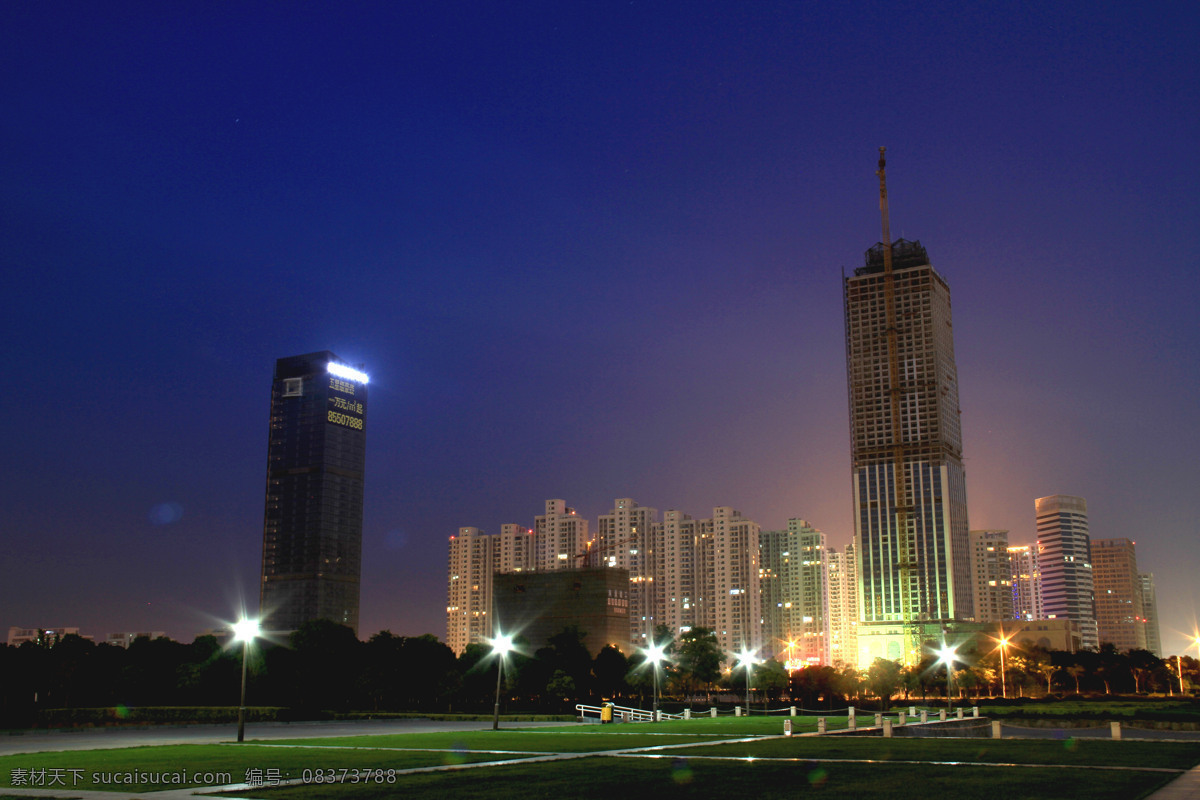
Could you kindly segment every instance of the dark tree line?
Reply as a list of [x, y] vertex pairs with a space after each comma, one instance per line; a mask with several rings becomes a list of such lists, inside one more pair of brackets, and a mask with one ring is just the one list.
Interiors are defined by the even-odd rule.
[[[488, 645], [471, 645], [458, 657], [435, 636], [401, 637], [384, 630], [363, 643], [347, 627], [319, 620], [294, 632], [287, 642], [260, 641], [249, 651], [248, 705], [285, 709], [282, 717], [314, 717], [330, 712], [489, 712], [495, 699], [497, 661]], [[68, 635], [52, 647], [29, 643], [16, 647], [0, 646], [0, 728], [31, 725], [39, 711], [50, 709], [236, 706], [240, 681], [241, 645], [223, 647], [211, 636], [201, 636], [188, 645], [165, 638], [137, 640], [125, 649]], [[1106, 645], [1097, 652], [1068, 653], [1010, 647], [1002, 671], [998, 651], [963, 650], [954, 664], [953, 693], [960, 697], [999, 697], [1003, 681], [1010, 698], [1063, 694], [1133, 694], [1180, 692], [1177, 663], [1140, 650], [1121, 653]], [[505, 663], [502, 697], [506, 711], [571, 712], [575, 703], [610, 700], [649, 709], [655, 674], [643, 653], [629, 655], [607, 646], [592, 658], [580, 630], [568, 627], [536, 651], [522, 641]], [[937, 699], [946, 696], [947, 669], [931, 655], [912, 668], [880, 659], [863, 670], [816, 666], [788, 673], [774, 660], [752, 667], [753, 703], [785, 701], [809, 709], [832, 709], [873, 697], [886, 707], [890, 699]], [[746, 680], [744, 668], [729, 669], [712, 631], [697, 627], [674, 640], [661, 628], [655, 638], [667, 654], [657, 673], [662, 700], [694, 706], [712, 700], [714, 692], [740, 703]], [[1200, 662], [1185, 656], [1181, 660], [1184, 694], [1200, 686]]]
[[[349, 628], [324, 620], [306, 624], [283, 642], [259, 640], [249, 650], [247, 703], [251, 706], [287, 709], [283, 718], [315, 716], [330, 712], [487, 712], [495, 699], [497, 661], [487, 645], [471, 645], [458, 657], [434, 636], [403, 637], [384, 631], [360, 642]], [[30, 643], [15, 647], [0, 646], [0, 726], [32, 725], [39, 712], [51, 709], [178, 707], [232, 707], [238, 703], [242, 648], [240, 643], [222, 647], [213, 636], [201, 636], [188, 645], [165, 638], [136, 640], [127, 649], [67, 635], [52, 646]], [[584, 632], [569, 627], [536, 651], [524, 643], [506, 658], [503, 692], [507, 710], [570, 712], [576, 702], [648, 698], [652, 675], [640, 654], [630, 658], [616, 648], [606, 647], [593, 658], [584, 644]], [[722, 655], [711, 632], [699, 629], [670, 644], [675, 664], [661, 673], [662, 689], [684, 692], [709, 689], [719, 678]]]
[[[242, 645], [221, 646], [213, 636], [201, 636], [188, 645], [165, 638], [135, 640], [127, 649], [67, 635], [51, 647], [28, 642], [18, 647], [0, 646], [0, 726], [30, 725], [38, 711], [47, 709], [236, 706], [240, 685]], [[453, 652], [434, 636], [400, 637], [384, 631], [361, 643], [349, 628], [326, 621], [316, 621], [294, 632], [287, 642], [258, 641], [249, 650], [247, 703], [253, 706], [287, 708], [299, 716], [317, 711], [371, 710], [442, 711], [456, 691], [461, 678]]]

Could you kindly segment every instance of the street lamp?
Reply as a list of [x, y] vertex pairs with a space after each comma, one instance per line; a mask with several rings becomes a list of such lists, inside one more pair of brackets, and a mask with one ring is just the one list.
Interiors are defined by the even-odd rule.
[[505, 655], [513, 649], [513, 636], [501, 635], [492, 640], [493, 652], [498, 658], [498, 669], [493, 722], [493, 730], [498, 730], [499, 726], [500, 694], [501, 682]]
[[1002, 636], [999, 641], [1000, 657], [1002, 676], [1002, 694], [1003, 698], [1007, 699], [1006, 680], [1005, 657], [1007, 647], [1011, 638]]
[[650, 662], [653, 675], [652, 711], [653, 715], [652, 719], [656, 722], [660, 721], [658, 707], [658, 674], [660, 662], [666, 657], [665, 650], [661, 645], [655, 644], [644, 650], [646, 657]]
[[938, 661], [946, 664], [947, 676], [947, 715], [952, 708], [951, 689], [953, 674], [953, 663], [957, 655], [956, 650], [958, 648], [948, 646], [943, 643], [942, 647], [938, 652]]
[[743, 650], [738, 656], [738, 665], [744, 666], [746, 674], [746, 715], [750, 716], [750, 695], [751, 687], [750, 683], [751, 675], [751, 668], [759, 662], [752, 651]]
[[248, 648], [252, 640], [260, 636], [260, 628], [259, 621], [255, 619], [242, 619], [233, 626], [234, 642], [239, 640], [243, 643], [242, 654], [242, 659], [240, 701], [238, 715], [238, 721], [237, 742], [242, 743], [244, 739], [244, 732], [245, 720]]

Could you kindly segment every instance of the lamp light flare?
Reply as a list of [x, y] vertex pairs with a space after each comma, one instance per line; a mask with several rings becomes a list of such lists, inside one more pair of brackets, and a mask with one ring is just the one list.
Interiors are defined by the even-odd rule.
[[759, 662], [754, 653], [750, 651], [742, 650], [737, 656], [738, 661], [737, 666], [743, 666], [750, 667], [758, 664]]
[[256, 619], [242, 619], [233, 625], [234, 641], [249, 641], [258, 637], [261, 633], [260, 622]]
[[499, 656], [503, 656], [510, 652], [514, 649], [513, 638], [511, 635], [501, 635], [491, 640], [493, 652]]

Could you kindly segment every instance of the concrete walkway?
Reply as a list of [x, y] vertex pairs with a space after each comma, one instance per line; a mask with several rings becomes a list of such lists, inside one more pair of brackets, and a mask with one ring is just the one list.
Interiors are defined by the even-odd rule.
[[1200, 800], [1200, 765], [1176, 779], [1166, 786], [1148, 796], [1146, 800]]

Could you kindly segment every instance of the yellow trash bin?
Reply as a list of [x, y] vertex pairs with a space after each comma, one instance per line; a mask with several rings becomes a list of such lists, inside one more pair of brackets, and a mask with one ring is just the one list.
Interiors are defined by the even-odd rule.
[[612, 703], [606, 703], [608, 702], [602, 704], [600, 718], [602, 724], [607, 723], [612, 723], [613, 719], [613, 707]]

